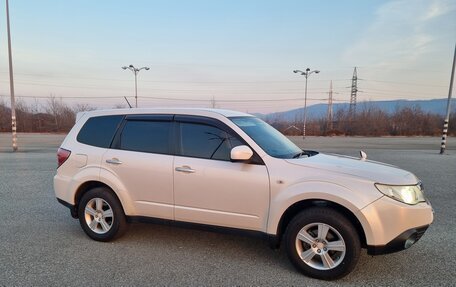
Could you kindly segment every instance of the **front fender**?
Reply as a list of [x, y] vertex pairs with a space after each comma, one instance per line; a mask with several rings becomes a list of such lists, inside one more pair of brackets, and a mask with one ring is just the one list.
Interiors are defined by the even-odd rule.
[[364, 195], [360, 192], [351, 190], [344, 186], [330, 182], [314, 181], [304, 181], [284, 188], [271, 198], [271, 202], [270, 215], [268, 223], [267, 233], [272, 234], [277, 234], [279, 224], [282, 216], [289, 207], [298, 202], [306, 200], [323, 200], [332, 202], [340, 205], [346, 208], [355, 215], [363, 227], [367, 241], [370, 242], [373, 237], [373, 233], [367, 220], [360, 210], [372, 202], [381, 197], [380, 192], [375, 199], [370, 192]]

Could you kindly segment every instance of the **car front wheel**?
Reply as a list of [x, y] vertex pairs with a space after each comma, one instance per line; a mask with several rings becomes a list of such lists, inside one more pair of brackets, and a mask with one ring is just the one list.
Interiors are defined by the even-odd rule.
[[356, 265], [360, 252], [360, 241], [356, 230], [351, 223], [341, 214], [333, 209], [320, 207], [313, 207], [303, 211], [294, 217], [288, 226], [286, 231], [285, 238], [286, 248], [289, 259], [297, 269], [306, 275], [315, 278], [327, 280], [332, 280], [340, 278], [346, 275], [352, 271]]

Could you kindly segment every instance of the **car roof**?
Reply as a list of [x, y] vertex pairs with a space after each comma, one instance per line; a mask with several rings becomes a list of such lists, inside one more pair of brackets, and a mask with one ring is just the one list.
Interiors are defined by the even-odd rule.
[[83, 115], [87, 115], [88, 117], [105, 115], [128, 114], [181, 114], [190, 115], [211, 116], [220, 115], [226, 117], [234, 117], [253, 116], [249, 114], [236, 111], [223, 109], [203, 108], [132, 108], [126, 109], [104, 109], [89, 111], [81, 112], [77, 114], [76, 121], [80, 119]]

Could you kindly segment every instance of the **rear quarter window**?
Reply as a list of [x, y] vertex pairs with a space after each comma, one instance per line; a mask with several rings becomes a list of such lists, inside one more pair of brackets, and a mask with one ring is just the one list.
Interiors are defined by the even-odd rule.
[[124, 116], [122, 115], [111, 115], [109, 116], [103, 116], [91, 117], [83, 126], [77, 136], [77, 141], [85, 144], [98, 147], [107, 148], [109, 147], [118, 128]]

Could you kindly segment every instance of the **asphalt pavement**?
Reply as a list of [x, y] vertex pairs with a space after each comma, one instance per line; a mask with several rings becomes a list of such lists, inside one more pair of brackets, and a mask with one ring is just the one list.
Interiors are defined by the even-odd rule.
[[456, 138], [449, 138], [447, 152], [443, 155], [438, 154], [440, 138], [381, 138], [309, 137], [304, 140], [297, 137], [291, 139], [307, 149], [357, 156], [360, 149], [366, 151], [369, 159], [386, 162], [411, 171], [424, 181], [426, 193], [435, 210], [435, 221], [417, 244], [405, 251], [393, 254], [371, 257], [363, 251], [356, 269], [348, 276], [338, 281], [326, 282], [308, 278], [297, 272], [289, 262], [283, 249], [273, 250], [261, 239], [149, 224], [132, 224], [125, 236], [113, 242], [103, 243], [93, 241], [84, 234], [77, 220], [71, 218], [68, 209], [57, 202], [53, 193], [52, 180], [56, 167], [56, 150], [64, 135], [19, 134], [20, 152], [12, 153], [9, 147], [11, 139], [9, 134], [0, 134], [0, 286], [142, 286], [146, 285], [163, 286], [405, 286], [456, 286], [456, 226], [455, 222], [456, 172]]

